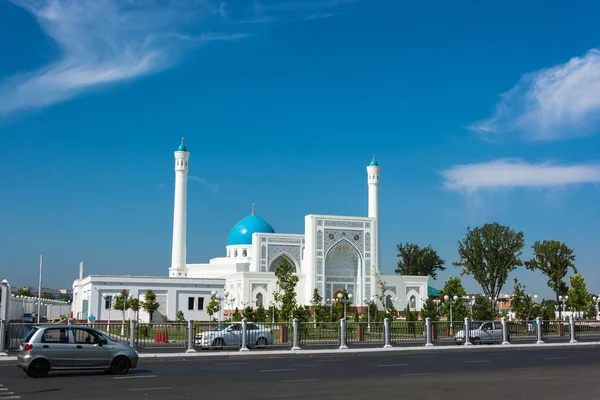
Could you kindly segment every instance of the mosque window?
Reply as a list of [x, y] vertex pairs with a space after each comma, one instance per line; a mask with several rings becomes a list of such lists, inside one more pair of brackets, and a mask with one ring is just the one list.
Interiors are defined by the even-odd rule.
[[242, 254], [243, 257], [246, 257], [247, 255], [247, 250], [245, 249], [243, 249]]
[[415, 309], [416, 307], [416, 296], [412, 295], [410, 298], [409, 303], [410, 303], [410, 307], [411, 309]]
[[231, 257], [231, 250], [228, 250], [228, 257]]
[[256, 306], [258, 307], [262, 307], [263, 305], [263, 294], [261, 293], [257, 293], [256, 296]]
[[195, 297], [188, 297], [188, 310], [194, 310], [195, 302]]
[[238, 251], [236, 250], [234, 250], [234, 257], [237, 257], [238, 255]]
[[105, 299], [105, 309], [111, 309], [112, 303], [112, 296], [106, 296]]
[[198, 297], [198, 310], [203, 310], [204, 308], [204, 298], [202, 297]]

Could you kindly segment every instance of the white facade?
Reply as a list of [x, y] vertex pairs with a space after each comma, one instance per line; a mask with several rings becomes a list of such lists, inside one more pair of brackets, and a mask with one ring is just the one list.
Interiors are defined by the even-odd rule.
[[[153, 291], [160, 306], [158, 310], [153, 316], [153, 322], [162, 322], [162, 315], [174, 321], [179, 310], [183, 311], [186, 320], [208, 320], [209, 316], [206, 312], [206, 308], [210, 300], [212, 290], [222, 293], [225, 281], [221, 279], [200, 279], [155, 277], [108, 276], [91, 275], [75, 281], [73, 287], [73, 317], [79, 320], [88, 318], [93, 315], [97, 321], [119, 321], [136, 318], [132, 310], [128, 310], [124, 313], [113, 308], [115, 298], [125, 289], [129, 292], [130, 297], [144, 301], [147, 290]], [[149, 322], [150, 316], [142, 308], [139, 312], [140, 322]]]
[[305, 216], [304, 233], [278, 233], [263, 219], [256, 215], [253, 205], [252, 213], [233, 227], [224, 249], [225, 255], [200, 264], [186, 262], [186, 237], [187, 177], [190, 154], [182, 141], [175, 153], [175, 186], [172, 255], [168, 278], [91, 276], [84, 279], [82, 271], [73, 288], [74, 312], [82, 316], [93, 313], [98, 320], [108, 318], [107, 309], [100, 306], [101, 295], [93, 292], [97, 287], [104, 296], [114, 296], [125, 288], [135, 297], [141, 296], [143, 290], [152, 289], [165, 302], [161, 313], [172, 320], [180, 309], [188, 319], [208, 319], [204, 310], [189, 310], [185, 298], [205, 296], [204, 308], [212, 290], [227, 294], [223, 306], [229, 312], [249, 306], [267, 308], [274, 303], [273, 293], [278, 290], [274, 273], [278, 265], [285, 259], [292, 264], [299, 279], [297, 290], [297, 303], [309, 306], [316, 288], [324, 300], [335, 300], [340, 292], [345, 290], [352, 295], [352, 306], [363, 307], [383, 290], [387, 306], [393, 305], [397, 309], [404, 309], [408, 303], [415, 312], [420, 310], [428, 291], [428, 277], [385, 275], [380, 274], [379, 203], [380, 168], [374, 156], [367, 168], [368, 205], [367, 216], [341, 216], [312, 214]]

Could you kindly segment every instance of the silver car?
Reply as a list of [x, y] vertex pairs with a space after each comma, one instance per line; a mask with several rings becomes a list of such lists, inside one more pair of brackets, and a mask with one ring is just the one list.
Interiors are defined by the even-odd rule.
[[[470, 342], [474, 344], [501, 344], [503, 341], [503, 330], [501, 321], [492, 321], [484, 322], [474, 321], [470, 323], [469, 334]], [[464, 344], [465, 340], [465, 333], [463, 328], [455, 334], [455, 340], [456, 344]], [[508, 337], [508, 341], [510, 341], [510, 334]]]
[[126, 343], [118, 342], [102, 332], [87, 326], [65, 325], [54, 325], [34, 326], [27, 334], [21, 343], [17, 359], [17, 366], [21, 368], [31, 377], [44, 377], [52, 370], [82, 370], [100, 369], [110, 373], [121, 374], [127, 373], [129, 369], [137, 367], [139, 357], [137, 352]]
[[[202, 348], [215, 347], [220, 348], [230, 346], [240, 346], [242, 337], [242, 322], [234, 322], [232, 323], [221, 323], [211, 330], [198, 333], [195, 337], [195, 345]], [[248, 347], [255, 346], [260, 347], [273, 344], [273, 334], [272, 330], [262, 325], [256, 323], [248, 322], [247, 327], [246, 342]]]

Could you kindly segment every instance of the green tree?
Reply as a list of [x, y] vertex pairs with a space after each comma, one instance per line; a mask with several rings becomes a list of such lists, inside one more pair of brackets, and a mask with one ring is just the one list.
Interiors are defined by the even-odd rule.
[[474, 302], [472, 309], [472, 319], [480, 321], [491, 321], [495, 319], [496, 313], [494, 308], [492, 304], [489, 300], [482, 296], [477, 296]]
[[176, 315], [176, 318], [177, 322], [185, 322], [185, 316], [182, 310], [179, 310]]
[[485, 295], [494, 298], [498, 297], [510, 273], [518, 267], [523, 265], [521, 258], [522, 251], [524, 244], [524, 233], [516, 232], [509, 227], [494, 223], [471, 229], [467, 227], [466, 237], [458, 243], [459, 260], [452, 264], [458, 267], [462, 267], [461, 275], [470, 274], [480, 285]]
[[373, 277], [374, 275], [376, 285], [378, 289], [373, 297], [379, 301], [381, 303], [383, 310], [387, 310], [387, 305], [385, 299], [385, 293], [387, 285], [387, 282], [382, 279], [378, 271], [373, 267], [372, 272]]
[[422, 311], [422, 318], [425, 319], [428, 317], [433, 321], [439, 321], [439, 313], [438, 306], [432, 299], [428, 297], [424, 304]]
[[437, 277], [437, 271], [443, 271], [447, 268], [444, 266], [445, 262], [430, 245], [422, 248], [417, 244], [406, 242], [397, 244], [397, 249], [399, 258], [395, 272], [397, 274], [412, 276], [430, 276], [434, 281]]
[[543, 241], [536, 241], [532, 247], [534, 256], [531, 260], [525, 262], [526, 268], [533, 271], [538, 270], [548, 277], [548, 285], [555, 293], [556, 302], [560, 296], [561, 290], [565, 285], [564, 280], [570, 268], [577, 274], [577, 270], [574, 263], [575, 257], [572, 250], [564, 243], [553, 240], [545, 240]]
[[54, 299], [55, 297], [54, 295], [50, 293], [45, 292], [41, 294], [41, 298], [44, 299]]
[[141, 304], [138, 298], [132, 298], [128, 301], [128, 305], [130, 309], [134, 312], [136, 321], [140, 320], [139, 319], [139, 311], [141, 308]]
[[576, 274], [570, 277], [570, 287], [568, 291], [568, 303], [573, 311], [586, 311], [589, 300], [590, 295], [589, 295], [585, 281], [581, 274]]
[[300, 278], [294, 273], [294, 267], [286, 258], [277, 266], [275, 273], [277, 280], [278, 292], [274, 292], [274, 300], [280, 304], [281, 304], [280, 310], [283, 318], [288, 319], [292, 316], [292, 312], [296, 307], [296, 286]]
[[160, 304], [157, 302], [155, 293], [151, 290], [149, 290], [151, 289], [147, 290], [145, 296], [144, 301], [141, 302], [141, 306], [149, 315], [149, 319], [152, 323], [154, 313], [159, 310]]
[[292, 310], [292, 312], [293, 318], [297, 318], [300, 322], [308, 322], [311, 316], [310, 309], [307, 307], [301, 305], [296, 307]]
[[218, 313], [220, 310], [220, 304], [216, 297], [216, 294], [212, 294], [214, 295], [211, 295], [210, 300], [207, 306], [206, 310], [212, 320], [213, 319], [213, 315]]
[[243, 314], [243, 318], [245, 318], [249, 321], [257, 322], [259, 321], [255, 321], [255, 316], [254, 309], [250, 306], [248, 306], [244, 309]]
[[265, 322], [266, 318], [266, 312], [265, 308], [261, 305], [254, 310], [254, 318], [256, 322]]
[[[452, 321], [463, 321], [468, 315], [468, 311], [463, 299], [467, 294], [466, 290], [465, 290], [459, 277], [449, 278], [440, 293], [440, 298], [444, 299], [444, 313], [448, 319], [450, 316], [450, 303], [452, 303]], [[447, 302], [443, 297], [447, 295], [449, 298]], [[457, 295], [457, 300], [452, 299]]]
[[235, 311], [232, 316], [232, 321], [237, 322], [241, 321], [242, 320], [242, 316], [237, 306], [235, 309]]
[[531, 296], [526, 293], [526, 286], [518, 281], [518, 277], [514, 279], [513, 295], [511, 301], [511, 309], [517, 319], [526, 319], [532, 317], [533, 304], [533, 300]]
[[31, 291], [30, 290], [28, 287], [22, 287], [17, 290], [16, 295], [20, 296], [24, 296], [31, 297], [32, 295]]
[[587, 319], [594, 319], [596, 318], [598, 313], [596, 304], [593, 298], [595, 296], [591, 295], [588, 298], [588, 302], [585, 311]]
[[323, 298], [322, 297], [319, 292], [317, 288], [315, 288], [313, 292], [313, 295], [311, 300], [311, 304], [313, 308], [314, 321], [317, 322], [317, 321], [321, 321], [320, 316], [324, 313], [320, 310], [324, 307], [322, 303]]
[[115, 298], [113, 306], [113, 309], [117, 310], [122, 312], [122, 316], [123, 322], [125, 319], [125, 312], [130, 308], [131, 304], [131, 300], [129, 296], [129, 292], [125, 289], [123, 289], [120, 294], [118, 294]]

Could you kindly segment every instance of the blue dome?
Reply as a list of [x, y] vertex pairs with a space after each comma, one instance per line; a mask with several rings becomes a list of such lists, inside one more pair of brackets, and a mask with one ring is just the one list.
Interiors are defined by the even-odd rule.
[[372, 159], [370, 163], [370, 166], [378, 166], [378, 162], [374, 159]]
[[276, 233], [275, 232], [271, 225], [259, 216], [253, 215], [249, 215], [234, 226], [230, 232], [227, 245], [248, 245], [252, 244], [252, 234], [255, 233]]
[[187, 151], [187, 149], [184, 143], [184, 138], [182, 138], [181, 143], [179, 146], [176, 151]]

